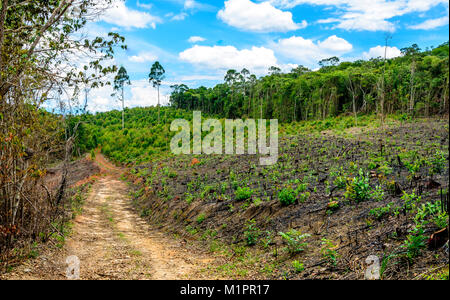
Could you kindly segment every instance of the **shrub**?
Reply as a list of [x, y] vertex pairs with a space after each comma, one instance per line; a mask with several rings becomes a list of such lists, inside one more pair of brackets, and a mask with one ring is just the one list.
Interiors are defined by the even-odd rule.
[[430, 175], [439, 174], [443, 171], [446, 165], [447, 161], [447, 160], [445, 157], [444, 152], [438, 151], [437, 150], [435, 154], [428, 163], [430, 167]]
[[340, 207], [340, 205], [339, 201], [333, 200], [334, 201], [330, 201], [327, 205], [328, 210], [331, 212], [337, 211]]
[[244, 231], [244, 235], [246, 242], [248, 246], [253, 246], [257, 243], [259, 238], [261, 235], [261, 231], [257, 228], [255, 220], [252, 219], [252, 220], [247, 221], [246, 226], [246, 231]]
[[389, 203], [388, 205], [384, 207], [380, 207], [372, 209], [369, 213], [369, 217], [370, 216], [378, 220], [381, 220], [383, 217], [391, 212], [392, 206], [393, 203]]
[[253, 190], [248, 187], [243, 187], [245, 188], [238, 187], [235, 193], [236, 199], [238, 201], [243, 201], [247, 200], [251, 198], [254, 192]]
[[295, 203], [296, 199], [296, 192], [290, 187], [288, 188], [286, 188], [279, 192], [278, 196], [280, 203], [284, 206], [288, 206]]
[[323, 247], [321, 250], [322, 255], [325, 259], [330, 265], [335, 266], [337, 265], [337, 261], [338, 255], [336, 250], [336, 245], [333, 244], [330, 240], [326, 239], [322, 239], [322, 243]]
[[354, 177], [350, 184], [347, 185], [347, 189], [345, 193], [345, 197], [350, 200], [355, 201], [358, 203], [368, 200], [370, 197], [370, 189], [369, 180], [368, 176], [363, 173], [362, 169], [359, 170], [359, 175], [356, 177]]
[[306, 202], [309, 198], [310, 197], [310, 193], [308, 192], [300, 194], [299, 199], [300, 202], [302, 203]]
[[96, 156], [95, 150], [93, 148], [90, 152], [90, 156], [92, 160], [95, 160]]
[[305, 270], [304, 264], [299, 262], [299, 261], [296, 260], [292, 262], [292, 265], [296, 273], [300, 273]]
[[422, 251], [426, 246], [427, 236], [424, 235], [424, 230], [421, 228], [416, 228], [410, 232], [412, 233], [408, 235], [402, 247], [406, 249], [406, 256], [407, 256], [409, 260], [411, 260], [421, 255]]
[[296, 191], [297, 193], [301, 193], [305, 192], [308, 186], [308, 184], [306, 183], [302, 183], [301, 185], [300, 183]]
[[442, 210], [441, 200], [439, 200], [434, 203], [428, 202], [417, 208], [417, 212], [414, 219], [417, 224], [426, 224], [430, 222], [426, 220], [429, 219], [440, 229], [444, 228], [448, 226], [448, 213]]
[[283, 239], [287, 245], [287, 249], [288, 253], [293, 254], [295, 254], [304, 251], [307, 245], [307, 243], [303, 241], [306, 238], [311, 236], [308, 234], [301, 234], [301, 232], [291, 229], [290, 231], [285, 233], [281, 232], [279, 232], [279, 234]]
[[204, 223], [202, 222], [206, 219], [206, 215], [204, 213], [200, 214], [197, 218], [197, 223], [199, 224]]
[[407, 211], [411, 211], [416, 209], [417, 203], [419, 203], [421, 200], [421, 196], [417, 196], [415, 193], [415, 190], [413, 190], [411, 194], [409, 194], [405, 192], [403, 192], [403, 196], [400, 198], [402, 199], [404, 203], [404, 207]]
[[383, 188], [381, 186], [377, 185], [373, 191], [371, 193], [371, 198], [376, 201], [379, 202], [383, 200], [385, 195]]

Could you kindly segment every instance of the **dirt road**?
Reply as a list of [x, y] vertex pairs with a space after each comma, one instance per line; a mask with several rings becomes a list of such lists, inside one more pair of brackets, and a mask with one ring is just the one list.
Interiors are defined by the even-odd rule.
[[151, 229], [142, 219], [136, 215], [131, 206], [127, 186], [120, 178], [121, 170], [108, 162], [102, 155], [98, 154], [96, 160], [102, 170], [103, 175], [94, 183], [84, 206], [82, 214], [75, 219], [73, 227], [73, 233], [67, 241], [63, 249], [47, 256], [43, 255], [13, 270], [5, 279], [66, 279], [67, 257], [76, 256], [80, 262], [80, 279], [152, 279], [156, 280], [189, 279], [203, 279], [207, 276], [203, 270], [214, 260], [185, 247], [177, 240]]

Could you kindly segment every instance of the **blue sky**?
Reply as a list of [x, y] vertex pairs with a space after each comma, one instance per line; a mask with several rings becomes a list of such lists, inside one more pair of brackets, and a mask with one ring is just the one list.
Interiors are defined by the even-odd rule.
[[[276, 65], [286, 71], [297, 65], [304, 65], [315, 70], [320, 59], [337, 56], [344, 60], [366, 59], [383, 55], [384, 38], [387, 32], [393, 36], [389, 43], [388, 57], [400, 56], [399, 49], [416, 43], [422, 48], [439, 45], [449, 40], [448, 25], [449, 4], [447, 0], [228, 0], [206, 1], [202, 0], [117, 0], [112, 7], [96, 22], [89, 25], [89, 31], [94, 34], [115, 31], [126, 37], [128, 51], [118, 51], [115, 63], [126, 67], [132, 80], [132, 86], [126, 89], [127, 107], [156, 105], [156, 91], [148, 84], [147, 77], [152, 63], [157, 60], [165, 67], [167, 76], [162, 89], [163, 99], [167, 101], [170, 90], [169, 85], [183, 83], [191, 87], [212, 86], [222, 81], [225, 71], [232, 68], [239, 70], [245, 67], [259, 76], [265, 75], [269, 66]], [[120, 107], [118, 102], [110, 96], [111, 91], [106, 88], [92, 92], [90, 111], [102, 111]]]

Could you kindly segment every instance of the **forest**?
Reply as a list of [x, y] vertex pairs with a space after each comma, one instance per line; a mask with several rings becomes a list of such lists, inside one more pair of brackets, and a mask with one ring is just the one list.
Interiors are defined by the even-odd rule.
[[278, 119], [282, 122], [289, 122], [316, 119], [323, 119], [345, 113], [361, 114], [368, 113], [395, 114], [400, 113], [415, 116], [428, 116], [445, 113], [448, 109], [449, 86], [448, 65], [449, 48], [448, 42], [433, 49], [421, 50], [417, 44], [401, 49], [403, 56], [387, 60], [380, 57], [368, 61], [360, 60], [353, 62], [340, 62], [336, 56], [318, 62], [321, 67], [318, 71], [312, 71], [301, 65], [284, 75], [278, 67], [271, 67], [268, 76], [258, 78], [246, 69], [241, 71], [229, 70], [225, 76], [224, 83], [211, 88], [190, 89], [185, 85], [175, 85], [170, 99], [172, 107], [190, 110], [198, 110], [232, 119], [240, 117]]

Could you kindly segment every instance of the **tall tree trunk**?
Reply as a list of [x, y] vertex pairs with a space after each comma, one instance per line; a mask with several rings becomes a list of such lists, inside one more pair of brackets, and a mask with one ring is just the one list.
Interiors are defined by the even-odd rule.
[[410, 96], [409, 111], [410, 115], [414, 115], [415, 97], [414, 77], [415, 75], [415, 63], [414, 59], [411, 66], [411, 70], [410, 87]]
[[294, 104], [293, 117], [293, 121], [296, 122], [296, 109], [297, 97], [294, 97]]
[[160, 124], [160, 96], [159, 85], [157, 86], [158, 96], [158, 124]]
[[124, 118], [125, 118], [124, 111], [124, 89], [122, 86], [122, 129], [123, 131], [125, 127], [125, 123]]

